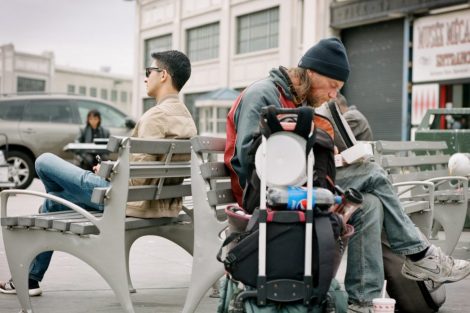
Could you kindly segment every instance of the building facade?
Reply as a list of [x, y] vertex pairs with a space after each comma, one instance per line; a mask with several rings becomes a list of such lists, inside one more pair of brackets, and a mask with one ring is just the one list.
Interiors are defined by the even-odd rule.
[[102, 99], [110, 102], [123, 111], [128, 114], [132, 113], [131, 105], [132, 101], [132, 79], [127, 76], [113, 74], [106, 72], [85, 70], [60, 66], [55, 64], [54, 54], [51, 52], [46, 52], [40, 55], [17, 52], [12, 44], [0, 46], [0, 94], [31, 93], [63, 93], [78, 94]]
[[[303, 51], [321, 38], [332, 34], [328, 24], [328, 0], [306, 0], [302, 1], [270, 0], [141, 0], [136, 2], [137, 8], [137, 34], [136, 38], [137, 52], [134, 76], [134, 101], [135, 105], [133, 115], [138, 116], [149, 107], [155, 104], [154, 100], [147, 97], [143, 80], [145, 67], [151, 64], [151, 51], [175, 49], [185, 52], [192, 61], [192, 76], [181, 92], [183, 99], [192, 112], [198, 124], [200, 120], [194, 104], [198, 97], [208, 92], [221, 88], [230, 88], [240, 91], [254, 81], [267, 76], [270, 69], [279, 65], [296, 66]], [[202, 129], [206, 129], [206, 125], [198, 125]]]
[[[303, 52], [322, 38], [334, 35], [340, 37], [346, 46], [351, 65], [351, 76], [342, 91], [351, 104], [357, 105], [370, 121], [376, 139], [401, 140], [409, 139], [426, 108], [449, 105], [456, 107], [470, 106], [470, 53], [469, 0], [224, 0], [138, 0], [136, 4], [136, 54], [133, 116], [138, 116], [155, 103], [154, 99], [149, 99], [145, 93], [144, 70], [151, 63], [151, 51], [175, 49], [185, 52], [192, 61], [193, 70], [191, 78], [182, 91], [182, 97], [198, 123], [205, 123], [194, 105], [196, 99], [205, 93], [221, 88], [230, 88], [240, 91], [255, 80], [265, 77], [270, 69], [279, 65], [295, 66]], [[439, 39], [447, 44], [438, 47]], [[200, 129], [207, 129], [206, 125], [198, 125]]]
[[112, 74], [106, 72], [92, 71], [66, 67], [56, 65], [51, 91], [54, 92], [76, 94], [99, 98], [112, 103], [119, 109], [130, 115], [132, 110], [131, 101], [132, 103], [132, 80], [128, 76]]

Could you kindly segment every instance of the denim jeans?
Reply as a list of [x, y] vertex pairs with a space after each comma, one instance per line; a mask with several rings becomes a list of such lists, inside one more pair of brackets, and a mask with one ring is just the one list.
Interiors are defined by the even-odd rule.
[[428, 247], [429, 243], [422, 240], [420, 235], [410, 218], [405, 214], [402, 206], [384, 170], [374, 162], [363, 162], [339, 169], [337, 173], [336, 183], [343, 188], [355, 188], [365, 194], [370, 194], [376, 197], [366, 196], [363, 207], [355, 213], [351, 221], [356, 230], [349, 243], [347, 271], [345, 283], [349, 296], [350, 302], [361, 304], [371, 304], [372, 299], [380, 296], [384, 278], [381, 245], [381, 235], [382, 225], [393, 252], [402, 255], [408, 255], [420, 252]]
[[[88, 210], [103, 210], [103, 205], [99, 205], [91, 202], [91, 195], [95, 187], [105, 187], [109, 186], [109, 182], [89, 171], [84, 170], [50, 153], [44, 153], [36, 159], [35, 166], [37, 174], [44, 184], [47, 193], [60, 197], [69, 201]], [[52, 255], [52, 251], [48, 251], [40, 254], [32, 261], [30, 268], [30, 279], [41, 281], [49, 265]], [[41, 212], [54, 212], [68, 210], [68, 208], [47, 198], [42, 205]]]

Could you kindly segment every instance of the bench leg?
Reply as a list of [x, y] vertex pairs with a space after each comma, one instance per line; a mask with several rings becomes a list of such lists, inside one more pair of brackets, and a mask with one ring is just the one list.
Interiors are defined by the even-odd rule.
[[[128, 270], [128, 266], [126, 266], [125, 255], [122, 255], [122, 259], [119, 255], [121, 253], [125, 254], [125, 251], [115, 252], [107, 250], [102, 247], [98, 248], [93, 251], [89, 251], [86, 256], [82, 258], [85, 261], [99, 273], [113, 290], [121, 305], [125, 312], [130, 313], [135, 313], [129, 291]], [[113, 259], [109, 261], [109, 255], [117, 256]], [[104, 262], [104, 260], [108, 260], [108, 262]]]
[[437, 220], [435, 220], [432, 228], [431, 239], [435, 240], [439, 239], [438, 237], [438, 233], [440, 230], [442, 226]]
[[[216, 282], [221, 278], [224, 273], [224, 269], [221, 263], [217, 261], [213, 254], [211, 257], [216, 261], [212, 262], [207, 262], [207, 255], [203, 258], [194, 255], [193, 260], [193, 264], [191, 277], [191, 281], [186, 298], [184, 307], [182, 313], [191, 313], [195, 311], [200, 301], [209, 288]], [[211, 267], [212, 271], [208, 272], [207, 269]]]
[[457, 244], [464, 227], [465, 219], [467, 212], [467, 203], [435, 203], [434, 210], [434, 218], [441, 224], [444, 229], [445, 235], [445, 244], [443, 249], [446, 254], [451, 255], [455, 248]]
[[192, 267], [191, 280], [182, 313], [190, 313], [194, 312], [203, 296], [212, 285], [223, 275], [224, 271], [223, 265], [216, 258], [216, 256], [221, 244], [219, 237], [219, 233], [225, 228], [226, 224], [215, 221], [214, 217], [210, 215], [211, 219], [206, 219], [205, 223], [200, 222], [199, 225], [195, 222], [195, 227], [199, 227], [195, 231], [193, 260]]
[[133, 286], [130, 274], [129, 264], [130, 250], [133, 244], [138, 237], [134, 238], [135, 237], [129, 238], [127, 235], [126, 238], [126, 247], [125, 245], [126, 252], [125, 250], [126, 256], [126, 261], [125, 259], [126, 265], [126, 269], [128, 280], [128, 289], [130, 293], [136, 293], [136, 289]]
[[37, 251], [28, 245], [32, 238], [24, 234], [24, 230], [8, 230], [3, 227], [3, 238], [6, 254], [11, 276], [14, 282], [17, 294], [17, 297], [19, 301], [23, 312], [33, 313], [33, 311], [29, 295], [28, 281], [29, 275], [29, 267], [35, 256], [42, 251], [36, 252]]

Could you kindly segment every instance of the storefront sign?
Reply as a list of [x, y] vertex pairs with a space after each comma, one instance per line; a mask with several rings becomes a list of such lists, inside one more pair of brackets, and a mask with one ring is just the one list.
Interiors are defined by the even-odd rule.
[[447, 14], [426, 17], [415, 20], [413, 32], [413, 82], [419, 82], [436, 81], [465, 78], [470, 78], [470, 10], [465, 10]]
[[421, 85], [412, 85], [412, 104], [411, 121], [412, 125], [418, 125], [421, 121], [425, 114], [428, 109], [433, 109], [438, 108], [439, 94], [439, 84], [425, 84]]
[[405, 16], [414, 12], [420, 12], [454, 5], [465, 4], [469, 0], [337, 0], [331, 1], [330, 10], [330, 14], [331, 18], [330, 23], [331, 27], [341, 29], [361, 25], [394, 19]]

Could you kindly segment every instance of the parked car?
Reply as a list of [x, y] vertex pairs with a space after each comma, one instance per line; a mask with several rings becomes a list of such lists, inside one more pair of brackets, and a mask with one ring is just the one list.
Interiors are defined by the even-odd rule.
[[[50, 152], [68, 160], [74, 159], [72, 153], [63, 151], [63, 147], [67, 144], [74, 141], [79, 132], [79, 128], [85, 125], [87, 113], [91, 109], [96, 109], [100, 111], [102, 119], [102, 125], [110, 130], [112, 135], [127, 135], [136, 123], [123, 112], [115, 108], [112, 104], [95, 98], [67, 95], [13, 95], [0, 98], [0, 133], [5, 133], [8, 137], [9, 148], [7, 159], [10, 166], [10, 175], [16, 183], [16, 188], [28, 188], [36, 174], [34, 167], [35, 159], [44, 152]], [[5, 150], [5, 140], [0, 136], [0, 150]]]
[[439, 109], [429, 109], [423, 118], [415, 134], [415, 140], [442, 141], [446, 141], [448, 146], [448, 153], [452, 154], [458, 152], [465, 152], [470, 153], [470, 107], [465, 108]]

